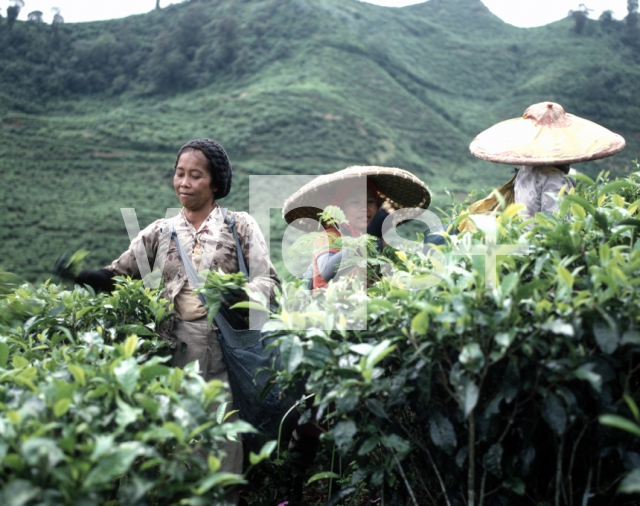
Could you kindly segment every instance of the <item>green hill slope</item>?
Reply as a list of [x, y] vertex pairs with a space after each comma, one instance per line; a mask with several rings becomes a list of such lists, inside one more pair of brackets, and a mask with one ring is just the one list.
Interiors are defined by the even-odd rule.
[[391, 9], [349, 0], [214, 0], [188, 2], [127, 19], [53, 27], [19, 22], [11, 28], [0, 24], [0, 199], [3, 217], [0, 232], [0, 266], [33, 280], [45, 278], [56, 255], [68, 248], [93, 248], [92, 264], [96, 267], [110, 261], [129, 244], [119, 208], [135, 207], [142, 227], [177, 204], [170, 185], [175, 151], [184, 141], [204, 135], [220, 141], [228, 151], [235, 168], [234, 192], [221, 203], [235, 209], [248, 209], [247, 174], [303, 174], [335, 171], [353, 164], [377, 164], [404, 167], [425, 180], [434, 191], [436, 204], [444, 204], [443, 189], [459, 192], [491, 187], [507, 179], [510, 168], [476, 160], [467, 152], [470, 139], [494, 122], [521, 114], [529, 104], [545, 100], [558, 101], [567, 111], [592, 119], [626, 136], [628, 147], [620, 156], [579, 167], [592, 174], [604, 168], [625, 172], [640, 148], [637, 81], [640, 71], [632, 45], [622, 43], [623, 24], [590, 22], [579, 35], [569, 19], [540, 28], [522, 29], [505, 24], [487, 10], [479, 0], [435, 0], [402, 9]]

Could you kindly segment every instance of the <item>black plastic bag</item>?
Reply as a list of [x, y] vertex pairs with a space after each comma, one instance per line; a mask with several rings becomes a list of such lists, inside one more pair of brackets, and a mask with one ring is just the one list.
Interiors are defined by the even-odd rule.
[[[279, 368], [279, 352], [278, 347], [267, 349], [274, 339], [269, 333], [248, 329], [243, 319], [228, 307], [222, 306], [214, 319], [219, 329], [218, 336], [226, 366], [235, 407], [239, 412], [240, 418], [254, 426], [261, 434], [243, 434], [243, 443], [249, 451], [258, 452], [266, 441], [278, 438], [280, 425], [292, 403], [283, 401], [280, 386], [267, 384], [270, 374], [265, 368]], [[287, 440], [293, 428], [295, 412], [283, 423], [283, 440]]]

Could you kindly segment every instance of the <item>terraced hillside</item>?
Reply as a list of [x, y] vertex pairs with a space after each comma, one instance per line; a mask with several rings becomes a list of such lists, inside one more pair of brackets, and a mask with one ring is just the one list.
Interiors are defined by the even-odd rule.
[[[119, 208], [135, 207], [141, 226], [164, 214], [165, 208], [177, 205], [170, 183], [175, 151], [184, 141], [201, 136], [214, 137], [226, 147], [236, 170], [234, 192], [221, 203], [236, 209], [248, 209], [248, 174], [304, 174], [334, 171], [353, 164], [378, 164], [404, 167], [425, 180], [434, 192], [436, 205], [446, 204], [445, 188], [458, 193], [492, 186], [507, 179], [509, 168], [475, 160], [467, 151], [472, 136], [499, 120], [520, 115], [529, 104], [545, 100], [558, 101], [568, 111], [598, 122], [627, 137], [628, 149], [614, 158], [580, 167], [592, 174], [604, 169], [626, 172], [639, 149], [638, 47], [622, 22], [590, 22], [577, 34], [572, 18], [534, 29], [514, 28], [491, 14], [479, 0], [434, 0], [397, 10], [349, 0], [195, 0], [122, 20], [57, 26], [17, 22], [12, 28], [0, 23], [0, 267], [32, 280], [45, 280], [58, 253], [83, 247], [92, 250], [91, 266], [102, 266], [125, 248], [128, 240]], [[282, 230], [274, 211], [273, 230]]]

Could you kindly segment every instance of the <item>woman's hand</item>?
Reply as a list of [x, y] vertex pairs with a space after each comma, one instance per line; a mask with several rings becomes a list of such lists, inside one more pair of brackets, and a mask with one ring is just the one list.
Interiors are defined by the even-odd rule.
[[205, 296], [206, 302], [205, 307], [211, 319], [216, 315], [222, 303], [226, 306], [230, 306], [242, 300], [246, 300], [247, 296], [244, 288], [248, 279], [242, 272], [232, 273], [225, 273], [220, 270], [208, 272], [204, 286], [198, 292]]
[[86, 285], [90, 286], [95, 292], [109, 292], [114, 290], [115, 286], [113, 280], [114, 272], [106, 269], [94, 270], [81, 270], [83, 260], [90, 252], [83, 250], [79, 250], [69, 257], [67, 252], [59, 256], [54, 265], [54, 272], [62, 279], [69, 280], [81, 286]]
[[68, 251], [59, 256], [54, 265], [54, 272], [62, 279], [73, 280], [74, 282], [80, 272], [83, 260], [90, 252], [83, 250], [79, 250], [69, 257]]
[[54, 273], [62, 279], [72, 280], [75, 279], [75, 275], [72, 271], [72, 268], [69, 262], [69, 258], [66, 252], [59, 256], [54, 265]]
[[223, 304], [227, 306], [231, 306], [239, 302], [243, 301], [247, 299], [247, 295], [244, 289], [239, 288], [237, 289], [231, 289], [225, 292], [220, 291], [220, 296]]

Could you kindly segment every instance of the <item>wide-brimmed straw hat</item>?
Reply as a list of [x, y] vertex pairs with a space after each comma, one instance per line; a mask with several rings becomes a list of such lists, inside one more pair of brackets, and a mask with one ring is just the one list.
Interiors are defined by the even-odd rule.
[[[353, 166], [331, 174], [317, 177], [305, 185], [288, 198], [283, 205], [283, 216], [288, 223], [297, 222], [293, 225], [302, 230], [308, 231], [317, 229], [318, 214], [328, 205], [335, 204], [334, 196], [341, 193], [345, 185], [361, 180], [364, 184], [362, 188], [365, 189], [367, 180], [373, 183], [377, 188], [380, 198], [396, 209], [405, 208], [418, 208], [427, 209], [431, 201], [431, 196], [427, 186], [419, 179], [408, 171], [398, 168], [371, 166]], [[304, 218], [314, 220], [295, 221]]]
[[625, 140], [620, 136], [593, 122], [565, 112], [559, 104], [551, 102], [542, 102], [529, 107], [522, 117], [504, 121], [497, 124], [479, 134], [470, 144], [470, 151], [476, 157], [493, 162], [506, 164], [538, 166], [545, 165], [563, 165], [604, 158], [620, 152], [625, 146]]

